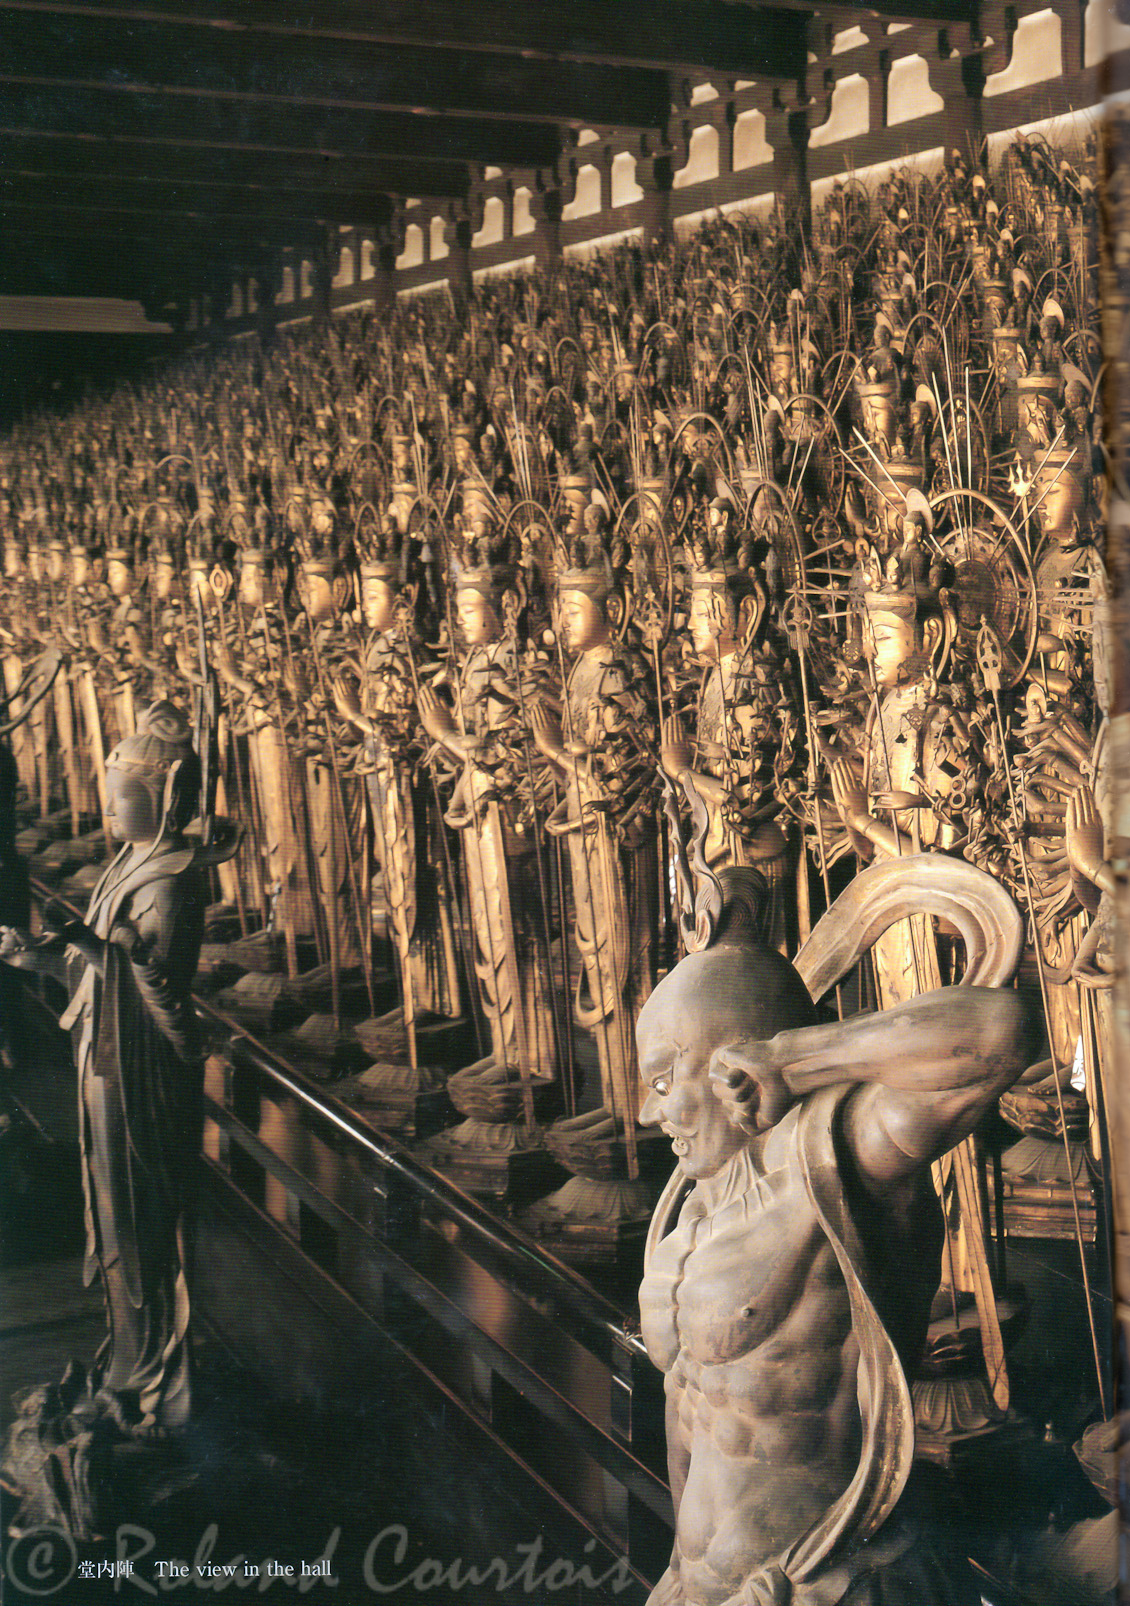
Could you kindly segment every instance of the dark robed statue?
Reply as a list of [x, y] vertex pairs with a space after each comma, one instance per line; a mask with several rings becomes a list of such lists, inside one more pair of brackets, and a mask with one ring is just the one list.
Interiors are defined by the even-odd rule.
[[[942, 1224], [929, 1164], [968, 1133], [1029, 1062], [1034, 1039], [1021, 997], [997, 985], [942, 989], [876, 1014], [820, 1024], [808, 986], [815, 974], [803, 950], [796, 969], [764, 940], [766, 886], [755, 870], [724, 869], [683, 926], [692, 950], [644, 1003], [637, 1030], [640, 1071], [647, 1095], [639, 1117], [671, 1134], [678, 1165], [652, 1220], [640, 1297], [643, 1339], [654, 1362], [666, 1372], [668, 1461], [677, 1525], [671, 1565], [649, 1599], [658, 1606], [977, 1606], [973, 1583], [914, 1526], [900, 1503], [913, 1455], [913, 1413], [905, 1374], [920, 1355], [940, 1274]], [[915, 907], [937, 910], [928, 887], [939, 884], [945, 908], [983, 933], [982, 961], [1007, 952], [990, 979], [1007, 979], [1020, 953], [1020, 918], [1001, 888], [968, 865], [931, 866], [919, 856], [866, 871], [819, 925], [807, 947], [834, 951], [812, 993], [822, 992], [884, 925]], [[973, 981], [987, 974], [980, 961], [969, 964]]]
[[0, 958], [21, 969], [54, 968], [64, 950], [71, 1002], [62, 1019], [77, 1041], [80, 1128], [87, 1242], [85, 1281], [102, 1277], [109, 1331], [92, 1369], [89, 1391], [125, 1431], [146, 1439], [184, 1426], [190, 1415], [189, 1297], [186, 1283], [185, 1238], [193, 1175], [201, 1143], [203, 1072], [201, 1043], [190, 991], [199, 956], [208, 891], [205, 868], [235, 851], [231, 835], [207, 847], [183, 834], [200, 802], [201, 774], [187, 719], [173, 705], [159, 701], [140, 716], [136, 733], [120, 742], [107, 761], [107, 827], [122, 845], [95, 890], [85, 918], [40, 941], [7, 926], [0, 933]]

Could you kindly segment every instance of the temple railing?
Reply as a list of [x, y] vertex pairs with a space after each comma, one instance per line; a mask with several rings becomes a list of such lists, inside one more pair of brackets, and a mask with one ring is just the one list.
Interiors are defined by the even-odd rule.
[[[232, 1352], [279, 1395], [338, 1405], [394, 1347], [424, 1383], [462, 1413], [466, 1427], [506, 1454], [563, 1517], [598, 1541], [609, 1558], [625, 1557], [640, 1583], [654, 1583], [669, 1558], [673, 1523], [665, 1469], [662, 1380], [619, 1306], [509, 1223], [423, 1165], [397, 1139], [373, 1129], [328, 1090], [317, 1087], [222, 1011], [199, 999], [196, 1006], [208, 1039], [202, 1172], [193, 1261], [193, 1304]], [[37, 901], [59, 897], [43, 884], [32, 884]]]

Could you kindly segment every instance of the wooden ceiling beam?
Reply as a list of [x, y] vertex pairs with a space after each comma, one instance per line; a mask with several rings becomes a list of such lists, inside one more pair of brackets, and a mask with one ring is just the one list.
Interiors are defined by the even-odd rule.
[[[159, 287], [187, 296], [202, 293], [209, 279], [210, 265], [199, 261], [166, 259], [129, 264], [104, 258], [92, 259], [40, 259], [34, 263], [0, 255], [0, 295], [141, 299]], [[231, 270], [238, 273], [241, 269], [236, 263]]]
[[254, 190], [223, 186], [165, 186], [102, 177], [66, 178], [4, 174], [0, 179], [0, 216], [17, 207], [52, 217], [92, 213], [108, 220], [141, 218], [156, 230], [164, 220], [192, 226], [272, 223], [280, 226], [323, 223], [362, 226], [372, 223], [379, 201], [377, 192], [351, 193]]
[[[21, 249], [32, 259], [38, 250], [57, 248], [90, 255], [115, 254], [126, 260], [131, 252], [171, 254], [185, 252], [200, 260], [235, 261], [253, 264], [269, 253], [293, 247], [297, 255], [310, 252], [326, 237], [326, 225], [264, 219], [237, 219], [229, 220], [107, 211], [98, 208], [56, 207], [7, 201], [0, 204], [0, 222], [8, 240], [18, 240]], [[374, 217], [379, 217], [378, 198], [374, 198]]]
[[646, 130], [665, 124], [672, 102], [666, 73], [431, 48], [410, 50], [309, 37], [298, 49], [293, 39], [244, 30], [172, 29], [167, 24], [72, 14], [30, 13], [0, 9], [0, 60], [8, 66], [3, 81], [109, 87], [199, 99], [227, 98], [261, 104], [324, 105], [435, 116], [460, 115]]
[[524, 0], [517, 7], [509, 0], [477, 0], [473, 6], [445, 0], [304, 0], [281, 8], [275, 0], [188, 0], [174, 5], [168, 0], [4, 0], [4, 10], [159, 24], [167, 30], [257, 31], [290, 38], [331, 39], [414, 50], [443, 45], [471, 54], [489, 53], [558, 62], [786, 79], [796, 77], [804, 65], [804, 34], [795, 12], [783, 17], [768, 4], [740, 5], [725, 0], [621, 0], [613, 6], [606, 0]]
[[109, 207], [167, 208], [171, 212], [208, 210], [221, 213], [246, 208], [257, 215], [318, 218], [341, 222], [364, 223], [371, 214], [374, 195], [463, 198], [468, 193], [469, 173], [466, 164], [419, 164], [384, 162], [367, 170], [322, 159], [241, 157], [234, 161], [214, 152], [204, 161], [200, 152], [137, 150], [104, 142], [81, 142], [68, 146], [24, 142], [0, 135], [0, 198], [23, 190], [66, 205], [72, 194]]
[[176, 184], [230, 184], [257, 189], [292, 186], [298, 190], [376, 192], [410, 195], [460, 195], [466, 192], [468, 168], [463, 162], [426, 162], [308, 153], [249, 151], [225, 148], [202, 150], [147, 142], [94, 138], [77, 133], [49, 137], [4, 129], [0, 113], [0, 174], [32, 173], [57, 176], [93, 175]]
[[[970, 24], [977, 20], [981, 9], [980, 0], [911, 0], [869, 0], [868, 4], [860, 6], [837, 4], [823, 6], [810, 0], [773, 0], [773, 5], [786, 12], [796, 12], [835, 18], [837, 27], [846, 28], [872, 18], [888, 23]], [[760, 9], [756, 0], [728, 0], [737, 9]]]
[[23, 136], [38, 134], [55, 139], [92, 138], [131, 142], [159, 149], [180, 146], [187, 150], [226, 150], [251, 156], [270, 155], [361, 160], [388, 158], [415, 162], [459, 160], [531, 167], [552, 165], [562, 148], [557, 130], [543, 123], [448, 117], [443, 119], [312, 106], [284, 106], [223, 99], [190, 99], [115, 90], [112, 86], [83, 88], [7, 82], [0, 97], [0, 131]]

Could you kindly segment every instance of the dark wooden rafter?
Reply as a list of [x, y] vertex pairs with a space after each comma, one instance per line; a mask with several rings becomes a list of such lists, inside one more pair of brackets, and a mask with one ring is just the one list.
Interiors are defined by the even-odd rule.
[[244, 30], [180, 29], [173, 38], [167, 25], [82, 15], [32, 14], [0, 9], [0, 60], [7, 69], [0, 81], [58, 83], [144, 91], [195, 99], [227, 98], [257, 102], [343, 106], [376, 111], [405, 109], [435, 117], [457, 114], [636, 128], [650, 128], [665, 121], [671, 100], [666, 73], [560, 62], [549, 64], [506, 56], [428, 48], [407, 52], [395, 47], [316, 38], [292, 39]]
[[101, 258], [117, 259], [124, 273], [133, 253], [148, 260], [156, 256], [190, 264], [211, 260], [252, 265], [271, 253], [292, 247], [296, 255], [309, 254], [326, 238], [327, 225], [275, 220], [250, 221], [168, 217], [157, 213], [150, 217], [76, 209], [51, 209], [9, 204], [0, 209], [3, 237], [11, 253], [33, 259], [38, 251], [70, 254], [77, 264]]
[[[4, 9], [159, 24], [164, 30], [237, 32], [254, 30], [265, 35], [389, 46], [401, 51], [431, 50], [438, 42], [465, 55], [495, 54], [524, 60], [684, 72], [706, 70], [739, 76], [794, 78], [804, 63], [803, 27], [795, 15], [783, 19], [767, 5], [735, 5], [727, 0], [622, 0], [612, 5], [606, 0], [521, 0], [476, 0], [476, 4], [450, 4], [448, 0], [319, 0], [283, 7], [269, 0], [93, 0], [7, 0]], [[946, 0], [927, 0], [941, 10]]]
[[547, 123], [460, 117], [431, 118], [405, 113], [377, 113], [319, 105], [285, 105], [228, 99], [181, 101], [176, 98], [104, 87], [17, 83], [0, 79], [0, 131], [20, 135], [38, 134], [62, 140], [90, 138], [199, 151], [207, 150], [319, 157], [386, 158], [409, 161], [464, 161], [535, 167], [554, 163], [562, 147], [558, 130]]
[[468, 179], [466, 167], [428, 164], [414, 171], [406, 169], [401, 179], [391, 171], [383, 184], [345, 183], [312, 172], [288, 174], [268, 163], [258, 175], [248, 171], [236, 175], [199, 166], [195, 177], [186, 171], [163, 177], [156, 171], [141, 173], [122, 171], [115, 163], [26, 165], [0, 137], [0, 207], [12, 200], [52, 207], [96, 207], [112, 212], [130, 211], [219, 216], [223, 215], [310, 219], [363, 224], [371, 219], [375, 194], [404, 186], [423, 197], [460, 197], [467, 193]]
[[487, 167], [495, 166], [540, 192], [546, 183], [567, 199], [569, 155], [579, 129], [595, 127], [669, 166], [685, 145], [692, 86], [701, 77], [756, 80], [758, 94], [788, 107], [809, 105], [826, 75], [820, 56], [833, 31], [861, 21], [871, 42], [882, 40], [888, 22], [909, 19], [969, 42], [979, 36], [980, 0], [876, 0], [867, 9], [832, 7], [815, 16], [809, 0], [574, 0], [475, 0], [160, 0], [0, 0], [0, 288], [43, 282], [60, 294], [144, 292], [145, 286], [214, 286], [223, 274], [248, 275], [289, 247], [302, 256], [351, 227], [390, 247], [389, 221], [411, 196], [465, 216], [468, 234], [481, 216]]
[[0, 216], [11, 218], [15, 212], [65, 219], [73, 215], [93, 215], [107, 222], [118, 220], [124, 225], [135, 219], [149, 219], [154, 228], [179, 220], [194, 224], [273, 221], [280, 225], [324, 222], [360, 226], [371, 224], [377, 199], [375, 193], [349, 193], [254, 190], [226, 186], [179, 186], [127, 183], [115, 178], [98, 177], [46, 179], [34, 177], [0, 180]]
[[462, 196], [467, 189], [469, 167], [464, 162], [415, 162], [410, 159], [364, 158], [310, 153], [215, 150], [203, 161], [199, 149], [76, 137], [70, 139], [14, 134], [0, 127], [0, 181], [28, 176], [56, 179], [102, 175], [120, 179], [124, 186], [137, 183], [200, 187], [230, 186], [253, 190], [288, 189], [331, 194], [409, 192], [418, 196]]
[[175, 256], [141, 253], [129, 263], [104, 255], [74, 257], [67, 255], [44, 256], [33, 265], [23, 256], [13, 257], [0, 253], [0, 294], [24, 296], [73, 296], [81, 290], [82, 296], [133, 299], [151, 303], [155, 292], [171, 300], [195, 294], [206, 288], [218, 272], [230, 281], [255, 275], [255, 263], [218, 256], [207, 259], [179, 253]]
[[[835, 16], [837, 28], [849, 28], [854, 24], [864, 25], [869, 19], [879, 19], [883, 23], [969, 24], [975, 22], [981, 9], [981, 0], [912, 0], [872, 0], [866, 5], [815, 6], [812, 0], [773, 0], [774, 8], [780, 12], [811, 13], [818, 8], [821, 16]], [[737, 10], [754, 8], [754, 0], [727, 0]]]
[[111, 233], [105, 238], [82, 234], [42, 235], [29, 223], [27, 235], [22, 235], [17, 245], [0, 246], [0, 269], [6, 278], [18, 277], [22, 284], [43, 277], [61, 284], [79, 271], [105, 279], [140, 284], [151, 271], [174, 275], [185, 269], [199, 277], [214, 263], [238, 273], [264, 271], [290, 246], [296, 258], [313, 257], [317, 242], [292, 233], [288, 241], [205, 230], [193, 237], [174, 228], [166, 239], [130, 236], [129, 244], [132, 254], [127, 259], [121, 238]]

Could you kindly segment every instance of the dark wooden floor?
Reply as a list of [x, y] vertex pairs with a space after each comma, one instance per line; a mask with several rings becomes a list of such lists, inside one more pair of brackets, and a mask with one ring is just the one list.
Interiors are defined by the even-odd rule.
[[66, 1257], [0, 1269], [0, 1396], [6, 1412], [13, 1393], [49, 1377], [61, 1374], [71, 1356], [93, 1354], [104, 1335], [105, 1325], [100, 1289], [82, 1287], [82, 1258]]

